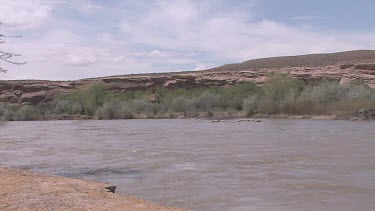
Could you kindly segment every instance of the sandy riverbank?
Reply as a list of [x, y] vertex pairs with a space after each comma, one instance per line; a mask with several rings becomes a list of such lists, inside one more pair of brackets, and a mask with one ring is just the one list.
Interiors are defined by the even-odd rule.
[[146, 201], [142, 199], [130, 196], [111, 193], [108, 189], [110, 185], [102, 183], [80, 179], [67, 178], [58, 176], [51, 176], [33, 173], [28, 171], [0, 167], [0, 210], [25, 210], [29, 211], [60, 210], [109, 210], [113, 211], [132, 210], [138, 211], [151, 210], [182, 210], [162, 206]]

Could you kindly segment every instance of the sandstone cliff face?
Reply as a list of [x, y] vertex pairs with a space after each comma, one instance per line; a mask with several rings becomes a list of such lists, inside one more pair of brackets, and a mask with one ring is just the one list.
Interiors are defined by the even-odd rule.
[[242, 68], [226, 70], [224, 69], [215, 69], [203, 71], [170, 73], [146, 74], [117, 76], [79, 80], [75, 81], [40, 81], [36, 80], [20, 81], [0, 81], [0, 102], [19, 103], [27, 103], [36, 104], [42, 102], [49, 102], [60, 95], [68, 93], [78, 88], [88, 87], [99, 82], [103, 84], [106, 89], [115, 93], [123, 92], [129, 90], [138, 90], [153, 89], [162, 87], [168, 89], [185, 88], [189, 89], [198, 87], [217, 86], [228, 86], [243, 82], [253, 82], [261, 85], [267, 78], [269, 74], [276, 72], [289, 74], [299, 79], [307, 81], [328, 78], [337, 80], [343, 85], [349, 84], [355, 80], [359, 80], [363, 81], [375, 89], [375, 63], [359, 64], [353, 64], [349, 63], [329, 66], [317, 67], [310, 67], [306, 66], [298, 67], [274, 68], [264, 68], [260, 69], [248, 68]]
[[0, 81], [0, 102], [19, 103], [30, 103], [35, 104], [41, 102], [48, 102], [53, 100], [57, 96], [61, 94], [68, 93], [75, 89], [75, 82], [68, 82], [46, 81], [29, 80], [27, 81]]

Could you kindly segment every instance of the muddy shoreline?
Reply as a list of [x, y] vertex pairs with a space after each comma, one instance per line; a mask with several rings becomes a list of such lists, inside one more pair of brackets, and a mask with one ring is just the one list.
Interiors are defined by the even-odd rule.
[[168, 208], [133, 196], [116, 194], [114, 193], [114, 187], [108, 184], [76, 178], [69, 178], [58, 176], [51, 176], [18, 169], [11, 169], [0, 165], [0, 210], [36, 210], [40, 211], [49, 210], [119, 210], [134, 210], [138, 211], [149, 210], [181, 210], [183, 209]]

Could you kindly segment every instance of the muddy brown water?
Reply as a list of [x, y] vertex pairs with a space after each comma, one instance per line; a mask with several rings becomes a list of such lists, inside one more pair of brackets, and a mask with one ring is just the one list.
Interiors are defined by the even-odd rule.
[[265, 120], [261, 123], [230, 121], [218, 123], [203, 120], [120, 120], [118, 121], [60, 121], [38, 122], [12, 122], [0, 123], [0, 164], [51, 174], [92, 179], [113, 184], [118, 186], [118, 192], [134, 195], [165, 205], [188, 208], [196, 210], [350, 210], [375, 210], [375, 122], [359, 122], [319, 120]]

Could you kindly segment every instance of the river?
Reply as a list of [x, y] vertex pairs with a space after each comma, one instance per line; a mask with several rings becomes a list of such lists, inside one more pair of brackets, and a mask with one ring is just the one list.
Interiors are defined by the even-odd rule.
[[118, 192], [133, 195], [165, 205], [200, 210], [345, 210], [375, 210], [375, 122], [357, 121], [359, 122], [323, 120], [288, 120], [266, 119], [261, 122], [241, 122], [230, 120], [219, 123], [213, 123], [207, 120], [144, 120], [13, 122], [0, 123], [0, 165], [21, 168], [44, 173], [91, 179], [112, 184], [118, 186]]

